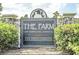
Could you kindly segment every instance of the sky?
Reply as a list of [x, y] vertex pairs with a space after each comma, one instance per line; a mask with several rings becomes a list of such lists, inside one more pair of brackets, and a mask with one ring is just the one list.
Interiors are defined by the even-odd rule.
[[[31, 13], [34, 9], [38, 8], [41, 8], [42, 9], [47, 13], [48, 17], [51, 17], [49, 18], [53, 17], [53, 12], [58, 11], [59, 11], [60, 14], [67, 13], [77, 13], [75, 17], [79, 17], [79, 4], [77, 3], [54, 3], [53, 1], [51, 2], [51, 0], [50, 1], [50, 2], [42, 3], [44, 2], [40, 3], [38, 2], [40, 1], [36, 2], [34, 1], [30, 3], [4, 3], [2, 2], [3, 9], [2, 14], [15, 14], [19, 16], [20, 17], [26, 15], [24, 14], [28, 14], [28, 16], [29, 18]], [[47, 1], [48, 0], [46, 0], [46, 1]], [[72, 1], [73, 1], [74, 0], [72, 0]]]

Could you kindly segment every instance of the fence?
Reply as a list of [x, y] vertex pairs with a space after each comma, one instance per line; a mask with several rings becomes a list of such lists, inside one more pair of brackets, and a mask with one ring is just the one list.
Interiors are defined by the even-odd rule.
[[79, 24], [79, 18], [61, 18], [57, 19], [57, 25], [69, 24]]

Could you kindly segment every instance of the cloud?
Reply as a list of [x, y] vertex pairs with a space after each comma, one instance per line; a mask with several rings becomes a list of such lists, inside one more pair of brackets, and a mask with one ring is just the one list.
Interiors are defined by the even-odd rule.
[[58, 4], [54, 3], [54, 4], [50, 3], [49, 7], [43, 9], [47, 12], [47, 13], [49, 17], [53, 17], [53, 13], [56, 11], [60, 12], [60, 9], [62, 4], [60, 3], [56, 3]]
[[3, 9], [2, 14], [15, 14], [19, 16], [19, 17], [25, 15], [25, 13], [28, 14], [30, 9], [32, 8], [31, 5], [31, 3], [24, 4], [20, 3], [15, 3], [11, 4], [3, 3], [2, 6], [3, 4]]
[[60, 11], [61, 5], [61, 3], [40, 3], [42, 4], [38, 3], [40, 4], [32, 4], [33, 9], [40, 8], [46, 11], [46, 12], [48, 16], [49, 17], [53, 17], [53, 12], [58, 11]]
[[[3, 3], [4, 8], [3, 9], [2, 13], [5, 14], [16, 14], [20, 17], [26, 15], [24, 14], [28, 14], [29, 18], [30, 17], [30, 13], [33, 12], [31, 11], [37, 8], [41, 8], [41, 9], [45, 10], [46, 14], [47, 12], [48, 17], [53, 17], [53, 13], [56, 11], [59, 11], [59, 13], [63, 13], [65, 9], [66, 9], [68, 4], [66, 3], [54, 3], [50, 2], [52, 3]], [[78, 16], [79, 14], [79, 4], [76, 4], [76, 8], [75, 8]]]
[[54, 12], [57, 10], [58, 12], [61, 4], [59, 4], [61, 3], [57, 4], [53, 3], [55, 4], [49, 3], [40, 3], [42, 4], [38, 3], [40, 4], [35, 3], [37, 4], [31, 3], [14, 3], [12, 4], [8, 3], [10, 4], [4, 3], [3, 4], [3, 8], [4, 6], [2, 13], [5, 14], [9, 14], [7, 13], [12, 14], [13, 13], [18, 15], [21, 16], [25, 14], [26, 14], [30, 15], [31, 11], [37, 8], [41, 8], [41, 9], [45, 10], [49, 17], [54, 15], [52, 15], [53, 13]]
[[79, 0], [0, 0], [0, 2], [5, 3], [32, 3], [36, 4], [41, 3], [79, 3]]
[[79, 18], [79, 4], [77, 2], [76, 7], [76, 13], [75, 18]]

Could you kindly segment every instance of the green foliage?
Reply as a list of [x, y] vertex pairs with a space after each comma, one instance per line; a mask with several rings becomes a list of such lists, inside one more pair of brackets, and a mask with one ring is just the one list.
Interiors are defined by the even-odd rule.
[[55, 29], [55, 36], [57, 47], [61, 49], [66, 52], [69, 52], [71, 54], [79, 54], [79, 24], [64, 24], [66, 25], [59, 26], [56, 28]]
[[0, 22], [0, 48], [1, 50], [5, 49], [10, 48], [15, 44], [17, 43], [18, 35], [17, 30], [15, 26], [15, 25], [10, 24], [6, 23], [4, 23]]

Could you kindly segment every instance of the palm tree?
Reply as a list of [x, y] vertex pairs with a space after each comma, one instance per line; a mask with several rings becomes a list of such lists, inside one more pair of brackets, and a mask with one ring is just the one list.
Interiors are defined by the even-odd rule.
[[59, 15], [60, 15], [58, 11], [55, 11], [53, 14], [55, 15], [52, 17], [57, 19]]

